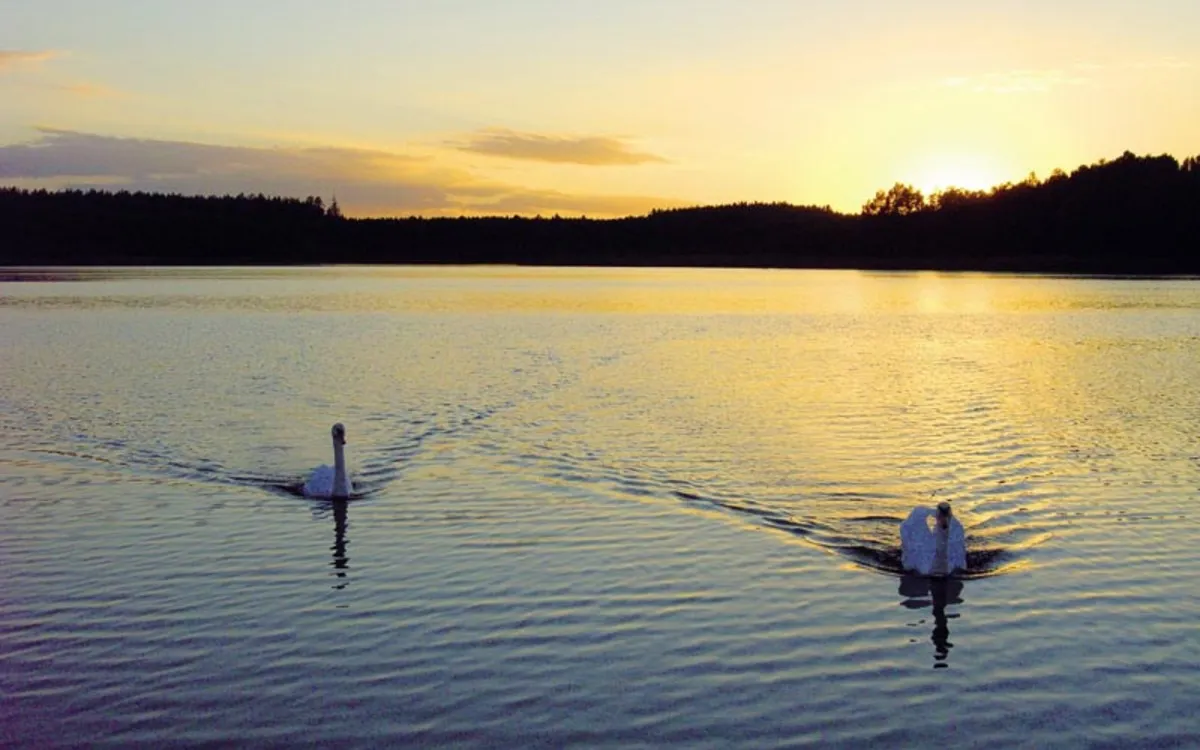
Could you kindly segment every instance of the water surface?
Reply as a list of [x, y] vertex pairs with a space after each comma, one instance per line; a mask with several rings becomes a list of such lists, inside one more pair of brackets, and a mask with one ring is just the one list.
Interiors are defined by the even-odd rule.
[[[1200, 694], [1194, 567], [1200, 556], [1200, 281], [787, 271], [465, 268], [5, 270], [0, 288], [0, 548], [0, 726], [4, 745], [130, 745], [453, 744], [462, 746], [807, 745], [885, 746], [937, 742], [995, 746], [1188, 746], [1198, 741], [1191, 716]], [[915, 504], [950, 500], [967, 530], [971, 569], [961, 580], [935, 583], [898, 574], [897, 526]], [[314, 465], [331, 462], [329, 426], [344, 421], [357, 497], [346, 504], [311, 501], [293, 492]]]

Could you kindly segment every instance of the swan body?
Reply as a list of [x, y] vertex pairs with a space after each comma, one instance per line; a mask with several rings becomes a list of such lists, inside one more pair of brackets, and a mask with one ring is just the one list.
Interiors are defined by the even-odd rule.
[[[937, 509], [916, 507], [901, 525], [900, 530], [902, 552], [901, 563], [904, 569], [924, 575], [941, 576], [949, 575], [956, 570], [967, 570], [965, 532], [961, 524], [952, 514], [949, 503], [942, 502]], [[929, 517], [934, 518], [934, 528], [930, 530]]]
[[316, 468], [305, 483], [303, 490], [305, 496], [324, 499], [348, 499], [352, 492], [352, 484], [345, 467], [344, 447], [345, 443], [345, 427], [340, 423], [336, 423], [331, 430], [334, 454], [334, 466], [323, 465]]

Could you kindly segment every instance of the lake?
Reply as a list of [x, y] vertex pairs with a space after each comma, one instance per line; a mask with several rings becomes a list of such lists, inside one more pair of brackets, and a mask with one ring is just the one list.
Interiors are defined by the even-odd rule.
[[[1194, 572], [1200, 561], [1200, 281], [798, 271], [508, 268], [5, 269], [0, 284], [0, 743], [9, 746], [264, 746], [653, 747], [808, 746], [1170, 747], [1200, 743], [1194, 712], [1200, 700], [1200, 604]], [[970, 570], [949, 582], [900, 575], [897, 529], [911, 508], [948, 499], [967, 531]], [[345, 423], [355, 495], [347, 502], [312, 501], [298, 491], [313, 466], [332, 462], [330, 426]]]

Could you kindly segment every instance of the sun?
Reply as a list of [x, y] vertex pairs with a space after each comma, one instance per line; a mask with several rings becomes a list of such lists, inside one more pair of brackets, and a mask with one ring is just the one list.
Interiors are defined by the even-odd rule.
[[914, 171], [913, 184], [927, 195], [952, 187], [970, 190], [984, 190], [1003, 182], [1002, 173], [993, 160], [981, 154], [963, 153], [936, 153], [922, 159]]

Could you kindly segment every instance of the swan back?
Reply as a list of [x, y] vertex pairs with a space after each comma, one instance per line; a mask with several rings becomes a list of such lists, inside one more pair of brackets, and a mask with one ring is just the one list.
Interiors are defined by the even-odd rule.
[[901, 565], [906, 570], [913, 570], [926, 574], [932, 567], [936, 541], [928, 524], [929, 517], [935, 513], [931, 508], [918, 506], [912, 510], [900, 527], [901, 545]]
[[948, 542], [946, 552], [947, 572], [958, 570], [967, 570], [965, 536], [965, 529], [957, 518], [951, 517], [949, 521], [949, 527], [947, 536]]
[[944, 504], [947, 520], [946, 528], [934, 530], [929, 527], [929, 518], [938, 516], [936, 510], [924, 507], [916, 507], [900, 526], [901, 546], [901, 564], [904, 569], [914, 571], [923, 575], [945, 575], [957, 570], [965, 570], [967, 566], [965, 542], [965, 531], [961, 523], [950, 513], [948, 504]]
[[324, 498], [332, 497], [334, 485], [334, 468], [327, 465], [322, 465], [315, 468], [306, 482], [303, 489], [304, 494], [309, 497]]

